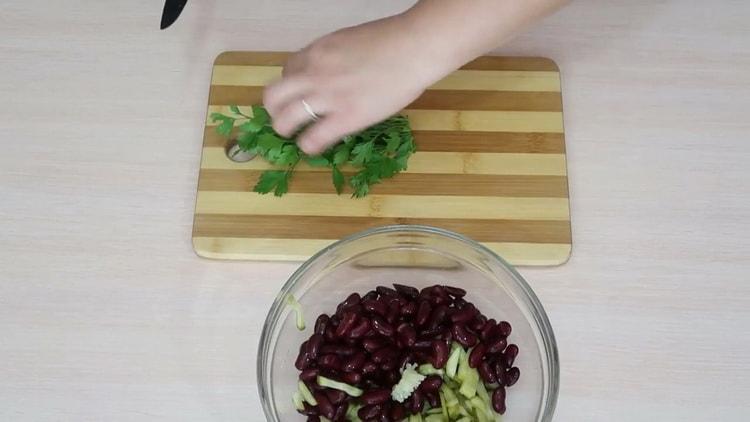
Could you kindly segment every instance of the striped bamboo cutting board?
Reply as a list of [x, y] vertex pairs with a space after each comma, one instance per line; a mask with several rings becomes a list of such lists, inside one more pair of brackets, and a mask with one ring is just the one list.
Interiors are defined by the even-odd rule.
[[[268, 165], [260, 159], [238, 164], [225, 157], [226, 140], [218, 135], [207, 117], [193, 229], [193, 245], [199, 256], [224, 259], [303, 260], [339, 238], [368, 228], [392, 224], [425, 224], [459, 232], [485, 244], [515, 265], [556, 265], [566, 261], [572, 248], [559, 70], [553, 61], [543, 58], [481, 57], [436, 84], [404, 110], [411, 122], [418, 150], [409, 163], [409, 170], [376, 186], [368, 197], [357, 199], [333, 193], [329, 173], [300, 165], [288, 194], [280, 198], [250, 192], [258, 176]], [[214, 63], [208, 112], [227, 112], [230, 104], [245, 106], [261, 103], [263, 85], [279, 76], [286, 53], [225, 52]]]

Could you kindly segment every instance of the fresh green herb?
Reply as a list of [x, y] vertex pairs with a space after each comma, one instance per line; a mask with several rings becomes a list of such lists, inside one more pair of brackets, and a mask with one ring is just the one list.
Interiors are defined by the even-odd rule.
[[[318, 156], [307, 156], [297, 145], [295, 139], [282, 137], [273, 130], [268, 112], [261, 106], [252, 106], [252, 114], [244, 114], [237, 105], [230, 106], [231, 116], [213, 112], [210, 117], [214, 123], [219, 123], [215, 130], [224, 137], [231, 137], [236, 127], [236, 138], [239, 149], [250, 154], [258, 154], [279, 169], [263, 171], [253, 190], [262, 194], [273, 192], [277, 196], [281, 196], [288, 192], [291, 179], [296, 166], [302, 161], [313, 167], [329, 167], [332, 173], [332, 183], [337, 193], [342, 193], [347, 182], [352, 189], [354, 197], [364, 197], [370, 192], [371, 186], [391, 177], [407, 168], [408, 159], [416, 150], [408, 119], [403, 116], [395, 116], [368, 128], [359, 133], [345, 137], [342, 142]], [[347, 176], [341, 167], [353, 167], [356, 171], [353, 175]]]

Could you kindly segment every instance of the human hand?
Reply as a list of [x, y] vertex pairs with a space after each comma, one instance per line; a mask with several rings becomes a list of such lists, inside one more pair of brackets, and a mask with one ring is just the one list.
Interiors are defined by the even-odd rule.
[[[299, 147], [308, 154], [320, 153], [347, 135], [358, 131], [387, 118], [396, 113], [415, 99], [430, 85], [450, 70], [442, 71], [440, 65], [429, 57], [428, 50], [409, 30], [409, 24], [402, 14], [392, 17], [341, 30], [322, 37], [289, 58], [280, 80], [266, 87], [264, 94], [264, 105], [272, 117], [274, 129], [283, 136], [290, 137], [306, 124], [311, 123], [298, 137]], [[320, 119], [311, 122], [313, 116], [305, 109], [305, 102]]]

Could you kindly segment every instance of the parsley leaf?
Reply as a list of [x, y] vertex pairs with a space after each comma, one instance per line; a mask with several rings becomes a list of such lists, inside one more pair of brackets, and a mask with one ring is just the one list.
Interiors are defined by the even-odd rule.
[[[254, 187], [254, 191], [263, 194], [272, 192], [278, 197], [288, 192], [290, 180], [297, 164], [302, 160], [314, 167], [329, 167], [332, 173], [332, 183], [337, 193], [342, 193], [347, 182], [353, 190], [352, 197], [363, 197], [370, 193], [371, 186], [393, 176], [406, 169], [409, 158], [416, 150], [408, 119], [403, 116], [394, 116], [355, 134], [345, 136], [340, 143], [317, 156], [308, 156], [298, 147], [294, 138], [285, 138], [275, 132], [271, 125], [271, 117], [263, 106], [253, 105], [252, 116], [245, 114], [236, 106], [230, 106], [230, 110], [236, 116], [228, 116], [218, 113], [212, 113], [210, 117], [214, 123], [220, 122], [216, 128], [217, 132], [228, 137], [232, 135], [237, 124], [236, 139], [240, 149], [250, 154], [259, 155], [279, 168], [263, 172]], [[353, 167], [357, 172], [348, 178], [340, 169], [344, 166]]]
[[273, 191], [275, 196], [281, 196], [287, 192], [289, 183], [290, 173], [286, 171], [276, 170], [270, 170], [262, 173], [254, 188], [254, 191], [261, 194], [266, 194]]
[[338, 195], [343, 192], [343, 188], [345, 183], [345, 178], [343, 174], [335, 165], [332, 169], [332, 181]]

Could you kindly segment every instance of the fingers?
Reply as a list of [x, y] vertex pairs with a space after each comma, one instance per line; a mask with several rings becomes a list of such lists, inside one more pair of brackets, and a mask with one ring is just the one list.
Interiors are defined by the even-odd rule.
[[352, 126], [350, 119], [343, 117], [341, 113], [336, 114], [324, 117], [306, 130], [298, 137], [298, 145], [307, 155], [315, 155], [321, 153], [347, 135], [355, 132], [358, 128]]
[[[275, 114], [272, 114], [273, 129], [281, 135], [286, 137], [290, 137], [295, 134], [300, 127], [314, 120], [314, 116], [306, 109], [302, 98], [295, 98]], [[329, 111], [324, 100], [312, 98], [310, 99], [304, 99], [313, 113], [318, 116], [323, 116]]]
[[273, 117], [295, 99], [303, 98], [310, 92], [312, 85], [309, 79], [301, 76], [287, 76], [265, 87], [263, 95], [263, 102], [265, 107], [271, 115]]

